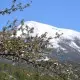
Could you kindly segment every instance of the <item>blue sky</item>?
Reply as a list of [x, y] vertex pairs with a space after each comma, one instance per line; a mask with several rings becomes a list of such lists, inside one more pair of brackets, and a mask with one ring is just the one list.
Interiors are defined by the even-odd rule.
[[[0, 14], [0, 29], [5, 25], [8, 20], [12, 20], [11, 21], [17, 18], [19, 20], [24, 19], [26, 21], [31, 21], [29, 20], [37, 21], [51, 25], [58, 27], [67, 28], [75, 30], [80, 31], [80, 0], [32, 0], [32, 3], [30, 7], [25, 9], [25, 10], [21, 12], [19, 11], [18, 11], [14, 13], [14, 12], [10, 15], [1, 16]], [[12, 0], [1, 0], [0, 3], [0, 10], [8, 6], [9, 7], [11, 2], [10, 1]], [[17, 1], [22, 1], [26, 2], [28, 0], [19, 0]]]

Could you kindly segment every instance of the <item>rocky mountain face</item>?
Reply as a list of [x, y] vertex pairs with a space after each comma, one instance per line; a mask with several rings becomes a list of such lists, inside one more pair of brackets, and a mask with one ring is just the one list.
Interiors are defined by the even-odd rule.
[[[52, 38], [53, 39], [49, 41], [52, 43], [53, 47], [53, 51], [50, 55], [51, 58], [55, 57], [59, 59], [59, 60], [63, 60], [66, 61], [64, 60], [77, 61], [75, 62], [80, 61], [80, 32], [75, 31], [73, 30], [61, 28], [59, 28], [49, 25], [38, 22], [32, 21], [28, 21], [26, 22], [25, 22], [23, 27], [25, 32], [27, 31], [25, 31], [26, 27], [25, 28], [26, 24], [28, 26], [31, 28], [33, 27], [34, 29], [34, 33], [31, 35], [34, 36], [37, 34], [40, 35], [46, 32], [47, 32], [47, 37], [51, 36]], [[21, 31], [19, 29], [17, 32], [17, 36], [20, 36], [21, 35]], [[58, 37], [60, 38], [55, 38]], [[18, 27], [20, 27], [19, 25]]]

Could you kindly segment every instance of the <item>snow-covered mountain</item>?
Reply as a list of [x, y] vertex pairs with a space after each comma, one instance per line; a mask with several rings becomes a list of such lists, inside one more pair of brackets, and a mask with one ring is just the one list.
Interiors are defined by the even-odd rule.
[[[24, 29], [24, 33], [26, 28], [25, 25], [26, 27], [26, 25], [30, 27], [30, 28], [33, 27], [34, 29], [34, 34], [33, 32], [32, 36], [36, 36], [34, 35], [36, 34], [40, 35], [45, 33], [46, 31], [47, 33], [48, 38], [50, 35], [53, 39], [50, 41], [53, 45], [53, 49], [54, 49], [52, 54], [53, 58], [54, 56], [60, 58], [58, 59], [62, 59], [67, 60], [65, 59], [69, 60], [67, 59], [71, 60], [75, 59], [73, 60], [79, 60], [80, 62], [80, 32], [75, 31], [73, 30], [61, 28], [59, 28], [46, 24], [45, 24], [38, 22], [32, 21], [29, 21], [25, 22], [23, 27]], [[21, 30], [17, 31], [17, 36], [20, 36], [21, 35], [21, 31], [19, 31]], [[59, 38], [54, 38], [57, 36], [59, 36]], [[18, 27], [20, 27], [19, 25]], [[60, 33], [60, 37], [59, 35]]]

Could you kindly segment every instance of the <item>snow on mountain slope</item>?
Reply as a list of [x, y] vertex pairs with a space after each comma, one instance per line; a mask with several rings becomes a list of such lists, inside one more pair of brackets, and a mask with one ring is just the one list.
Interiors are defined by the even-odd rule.
[[[80, 63], [80, 32], [78, 32], [74, 30], [66, 29], [62, 28], [58, 28], [47, 24], [39, 23], [41, 22], [31, 21], [27, 21], [25, 22], [24, 23], [24, 24], [22, 28], [23, 28], [25, 33], [26, 33], [26, 29], [25, 31], [26, 27], [25, 28], [26, 24], [28, 26], [31, 28], [33, 27], [34, 29], [34, 33], [30, 34], [33, 36], [37, 35], [36, 34], [40, 35], [45, 33], [46, 31], [47, 33], [47, 37], [51, 36], [53, 39], [52, 38], [50, 42], [52, 43], [54, 51], [53, 49], [53, 51], [51, 55], [52, 59], [54, 56], [60, 60], [68, 60], [72, 61], [70, 60], [75, 61], [79, 61]], [[22, 30], [17, 30], [17, 36], [20, 36], [22, 34], [21, 31]], [[59, 38], [55, 38], [56, 34], [58, 34], [56, 35], [60, 37]], [[20, 28], [20, 25], [17, 27]], [[61, 36], [57, 35], [60, 34], [61, 34]]]
[[[67, 39], [71, 41], [69, 45], [72, 46], [73, 48], [80, 50], [80, 46], [77, 45], [74, 41], [75, 38], [77, 38], [80, 39], [79, 35], [80, 35], [80, 32], [74, 31], [74, 30], [70, 30], [70, 29], [58, 28], [50, 25], [44, 24], [43, 23], [35, 22], [35, 21], [28, 21], [24, 23], [24, 26], [23, 27], [25, 29], [25, 26], [28, 25], [29, 27], [33, 27], [34, 28], [34, 34], [31, 35], [35, 36], [35, 34], [38, 34], [38, 35], [44, 34], [46, 31], [48, 34], [47, 34], [48, 37], [51, 36], [53, 39], [51, 40], [51, 42], [53, 44], [54, 48], [57, 48], [61, 46], [57, 43], [63, 41], [64, 39]], [[58, 34], [62, 34], [62, 35], [60, 36], [61, 37], [56, 39], [54, 38], [56, 35], [57, 32]], [[17, 36], [20, 36], [21, 35], [21, 31], [17, 31]], [[19, 28], [20, 26], [18, 26]], [[25, 32], [25, 30], [24, 31]], [[63, 33], [63, 34], [62, 33]]]

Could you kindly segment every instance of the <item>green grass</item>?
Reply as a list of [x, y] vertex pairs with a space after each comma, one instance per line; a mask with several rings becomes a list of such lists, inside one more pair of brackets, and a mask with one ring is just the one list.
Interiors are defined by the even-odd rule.
[[64, 80], [58, 76], [52, 76], [52, 77], [48, 75], [41, 75], [38, 73], [33, 71], [27, 70], [29, 69], [22, 68], [19, 66], [14, 66], [10, 64], [8, 64], [0, 63], [0, 80]]
[[[74, 72], [78, 75], [79, 75], [79, 78], [74, 78], [74, 74], [73, 73], [70, 77], [72, 78], [70, 79], [68, 79], [68, 77], [66, 73], [64, 74], [65, 73], [58, 74], [59, 69], [58, 71], [58, 68], [57, 71], [56, 69], [57, 73], [55, 73], [55, 74], [51, 76], [48, 74], [42, 74], [43, 73], [45, 72], [43, 70], [41, 74], [40, 75], [40, 72], [36, 71], [34, 68], [30, 67], [29, 68], [25, 66], [26, 67], [18, 66], [14, 66], [10, 64], [4, 63], [0, 63], [0, 80], [80, 80], [80, 76], [79, 73], [80, 75], [80, 71], [78, 70], [80, 70], [80, 66], [76, 66], [78, 67], [76, 68], [78, 71], [79, 72]], [[64, 67], [64, 69], [62, 67], [62, 70], [65, 70], [67, 67]], [[75, 70], [75, 67], [74, 68]]]

